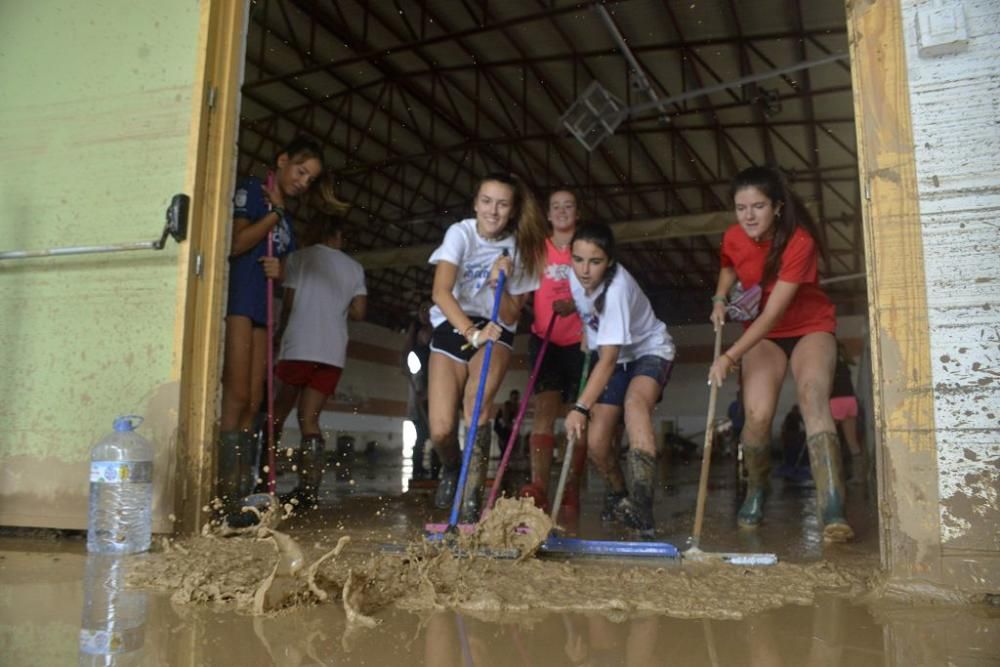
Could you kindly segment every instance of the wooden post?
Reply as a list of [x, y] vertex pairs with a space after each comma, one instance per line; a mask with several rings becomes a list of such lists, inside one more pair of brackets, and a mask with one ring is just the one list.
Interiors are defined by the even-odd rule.
[[901, 9], [899, 1], [847, 0], [848, 32], [851, 51], [860, 181], [862, 194], [873, 374], [882, 559], [883, 565], [894, 578], [920, 577], [940, 581], [941, 547], [934, 410], [923, 253]]
[[189, 167], [186, 188], [193, 196], [184, 323], [176, 478], [176, 532], [189, 534], [199, 531], [208, 518], [202, 509], [213, 495], [215, 450], [214, 444], [222, 351], [222, 316], [226, 298], [225, 273], [231, 225], [230, 204], [234, 185], [239, 109], [239, 86], [245, 51], [245, 3], [226, 0], [202, 0], [201, 7], [198, 71], [193, 98], [194, 110], [188, 156]]

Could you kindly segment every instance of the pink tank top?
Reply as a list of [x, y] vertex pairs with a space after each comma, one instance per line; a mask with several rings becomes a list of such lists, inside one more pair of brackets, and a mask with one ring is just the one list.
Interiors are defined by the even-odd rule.
[[[551, 239], [546, 240], [546, 264], [539, 287], [534, 294], [534, 320], [531, 331], [540, 338], [543, 338], [553, 313], [553, 302], [563, 300], [572, 300], [569, 279], [571, 269], [571, 252], [568, 247], [561, 250], [552, 243]], [[578, 315], [574, 313], [568, 316], [557, 318], [551, 337], [552, 344], [563, 346], [579, 344], [581, 338], [582, 324]]]

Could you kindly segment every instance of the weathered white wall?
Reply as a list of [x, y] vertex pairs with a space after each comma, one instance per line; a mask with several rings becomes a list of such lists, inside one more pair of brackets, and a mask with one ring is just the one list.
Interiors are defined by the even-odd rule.
[[[1000, 552], [1000, 274], [1000, 168], [1000, 4], [994, 0], [907, 0], [902, 3], [925, 262], [933, 374], [942, 546]], [[918, 35], [918, 18], [956, 8], [968, 33], [968, 44], [949, 54], [930, 56], [918, 52], [921, 36], [927, 45], [927, 32]]]

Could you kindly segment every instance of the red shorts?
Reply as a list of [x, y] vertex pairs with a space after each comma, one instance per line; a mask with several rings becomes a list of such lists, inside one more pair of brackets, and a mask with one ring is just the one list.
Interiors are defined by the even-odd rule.
[[840, 421], [852, 417], [857, 417], [858, 413], [858, 407], [856, 398], [851, 395], [846, 397], [836, 397], [830, 399], [830, 407], [832, 416], [835, 421]]
[[327, 364], [296, 360], [282, 360], [275, 366], [275, 375], [284, 383], [294, 386], [306, 386], [329, 396], [334, 394], [342, 372], [342, 368]]

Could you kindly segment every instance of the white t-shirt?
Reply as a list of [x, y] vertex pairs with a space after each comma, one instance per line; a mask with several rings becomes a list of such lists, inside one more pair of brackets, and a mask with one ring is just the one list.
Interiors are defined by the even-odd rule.
[[[434, 264], [445, 261], [458, 266], [458, 271], [452, 293], [467, 316], [489, 318], [492, 314], [494, 291], [486, 284], [491, 268], [504, 249], [508, 250], [514, 265], [513, 275], [506, 278], [505, 291], [512, 295], [516, 295], [531, 292], [539, 287], [538, 277], [526, 275], [516, 250], [516, 240], [513, 234], [499, 240], [488, 240], [481, 237], [476, 230], [475, 218], [460, 221], [450, 226], [441, 245], [432, 254], [428, 262]], [[448, 319], [436, 304], [430, 311], [431, 324], [436, 327]], [[502, 327], [512, 332], [516, 330], [516, 322], [509, 324], [501, 322]]]
[[283, 360], [296, 360], [323, 363], [343, 368], [345, 364], [348, 339], [348, 309], [353, 297], [367, 294], [364, 272], [361, 265], [341, 251], [322, 244], [317, 244], [290, 254], [286, 262], [284, 286], [295, 290], [291, 313], [282, 339], [279, 358]]
[[[585, 327], [588, 348], [593, 351], [604, 345], [620, 346], [617, 363], [631, 362], [647, 355], [654, 355], [670, 361], [674, 359], [675, 347], [664, 323], [657, 319], [648, 299], [630, 273], [620, 263], [610, 284], [599, 286], [592, 295], [587, 294], [573, 271], [570, 276], [570, 286], [576, 308]], [[602, 314], [597, 313], [594, 303], [600, 294], [607, 291]]]

